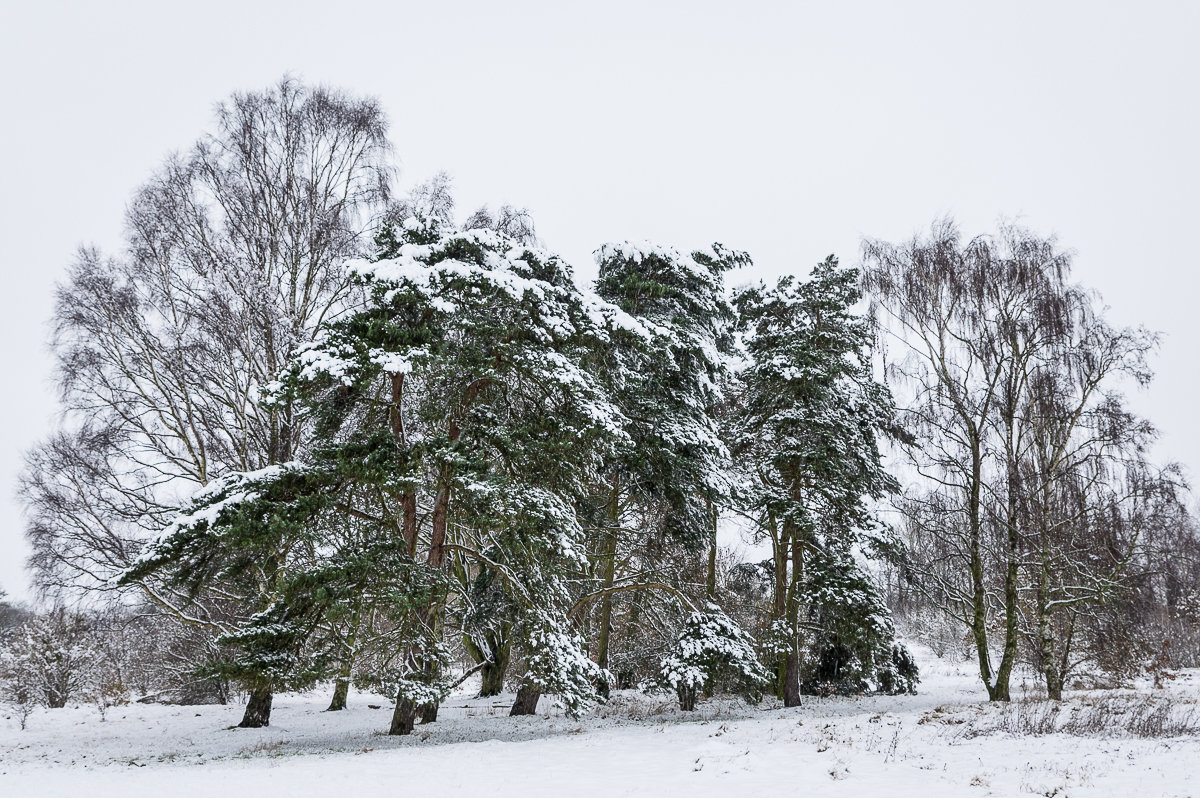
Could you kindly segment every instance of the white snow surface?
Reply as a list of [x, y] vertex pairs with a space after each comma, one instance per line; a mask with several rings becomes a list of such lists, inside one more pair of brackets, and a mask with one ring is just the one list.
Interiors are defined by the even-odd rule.
[[[326, 713], [327, 690], [277, 696], [269, 729], [236, 729], [243, 706], [174, 706], [134, 704], [109, 708], [105, 721], [91, 705], [33, 712], [24, 731], [15, 713], [0, 718], [0, 795], [7, 797], [212, 796], [243, 794], [303, 796], [487, 795], [508, 796], [734, 796], [741, 795], [872, 796], [938, 798], [942, 796], [1200, 796], [1200, 737], [1138, 739], [1125, 734], [1016, 736], [987, 729], [1009, 709], [988, 704], [968, 662], [949, 664], [914, 646], [922, 669], [921, 694], [902, 697], [806, 698], [802, 707], [787, 709], [768, 701], [754, 708], [734, 700], [709, 700], [693, 713], [679, 713], [671, 696], [653, 697], [623, 691], [584, 719], [573, 721], [553, 711], [545, 697], [536, 717], [509, 718], [511, 695], [477, 700], [468, 684], [444, 703], [437, 721], [404, 738], [388, 737], [389, 703], [374, 695], [352, 693], [348, 711]], [[1200, 694], [1200, 674], [1185, 672], [1159, 692], [1142, 685], [1137, 692], [1155, 702], [1173, 698], [1176, 708], [1191, 712]], [[1073, 691], [1058, 712], [1082, 712], [1100, 694]], [[1039, 702], [1016, 707], [1040, 711], [1052, 706]]]

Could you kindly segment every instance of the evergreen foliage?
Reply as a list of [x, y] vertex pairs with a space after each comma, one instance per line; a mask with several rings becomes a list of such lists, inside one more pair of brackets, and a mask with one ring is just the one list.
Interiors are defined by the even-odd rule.
[[743, 695], [750, 702], [757, 703], [770, 682], [769, 674], [759, 661], [755, 649], [755, 641], [715, 604], [709, 604], [704, 610], [691, 613], [685, 620], [672, 648], [661, 664], [657, 684], [676, 691], [682, 711], [695, 710], [698, 697], [718, 691]]
[[[870, 599], [853, 561], [855, 551], [885, 552], [895, 547], [893, 535], [876, 518], [869, 502], [895, 491], [898, 483], [883, 469], [880, 438], [894, 430], [892, 397], [886, 387], [872, 379], [870, 353], [873, 338], [869, 321], [853, 311], [861, 297], [856, 270], [840, 268], [832, 256], [816, 266], [806, 283], [785, 276], [774, 288], [756, 287], [744, 290], [736, 297], [748, 363], [740, 374], [739, 410], [731, 417], [731, 436], [743, 476], [739, 499], [772, 546], [774, 577], [770, 645], [779, 657], [776, 689], [789, 705], [799, 701], [803, 639], [808, 629], [818, 636], [814, 654], [837, 672], [843, 659], [854, 656], [866, 674], [875, 660], [868, 652], [891, 646], [891, 626], [879, 622], [881, 604]], [[845, 636], [852, 625], [866, 644], [850, 645]], [[843, 621], [843, 614], [853, 606], [857, 618]]]
[[902, 643], [895, 642], [896, 635], [890, 613], [881, 594], [853, 557], [817, 551], [809, 562], [809, 575], [805, 581], [806, 612], [804, 617], [806, 658], [800, 674], [802, 691], [813, 693], [857, 694], [872, 689], [893, 693], [914, 691], [918, 681], [916, 668]]
[[728, 496], [728, 451], [718, 428], [714, 410], [721, 401], [731, 343], [733, 311], [726, 298], [721, 274], [749, 262], [748, 256], [715, 244], [712, 250], [685, 256], [670, 247], [625, 242], [606, 245], [596, 252], [599, 271], [595, 292], [636, 321], [641, 337], [625, 332], [609, 346], [610, 360], [604, 372], [628, 423], [629, 444], [613, 478], [644, 503], [663, 502], [671, 509], [664, 517], [665, 533], [691, 546], [703, 545], [711, 531], [710, 503]]
[[[679, 593], [678, 575], [660, 570], [672, 548], [686, 553], [713, 539], [717, 505], [735, 494], [726, 437], [737, 442], [740, 468], [761, 478], [743, 482], [736, 496], [766, 525], [786, 530], [775, 546], [794, 566], [770, 636], [798, 679], [802, 629], [815, 630], [804, 685], [835, 679], [846, 689], [863, 689], [890, 665], [892, 627], [869, 582], [853, 563], [856, 546], [888, 542], [864, 501], [893, 487], [880, 465], [876, 436], [890, 421], [889, 396], [869, 375], [869, 326], [850, 309], [858, 298], [854, 274], [827, 260], [804, 285], [785, 278], [777, 289], [745, 291], [738, 299], [748, 364], [734, 384], [728, 366], [735, 316], [721, 286], [721, 273], [749, 260], [722, 247], [685, 257], [668, 248], [624, 244], [600, 249], [599, 296], [580, 292], [560, 259], [487, 228], [460, 230], [440, 219], [414, 215], [380, 230], [376, 259], [349, 264], [364, 303], [329, 321], [263, 394], [263, 401], [297, 408], [311, 419], [314, 440], [309, 461], [227, 474], [202, 491], [122, 576], [126, 582], [156, 578], [195, 595], [206, 584], [244, 585], [268, 600], [226, 627], [216, 642], [230, 653], [209, 670], [258, 690], [303, 686], [337, 672], [397, 699], [392, 732], [407, 733], [418, 716], [432, 718], [450, 686], [452, 663], [446, 624], [454, 625], [481, 667], [506, 668], [513, 649], [523, 652], [525, 696], [551, 694], [573, 715], [587, 710], [614, 677], [606, 669], [615, 595], [637, 589], [628, 613], [659, 612], [643, 602], [660, 591]], [[666, 657], [658, 675], [690, 709], [700, 694], [718, 687], [755, 695], [763, 685], [753, 640], [714, 603], [657, 644]], [[599, 656], [567, 619], [599, 597]], [[729, 384], [740, 385], [741, 412], [719, 415]], [[621, 551], [644, 568], [629, 584], [616, 567]], [[578, 595], [591, 579], [595, 593]]]

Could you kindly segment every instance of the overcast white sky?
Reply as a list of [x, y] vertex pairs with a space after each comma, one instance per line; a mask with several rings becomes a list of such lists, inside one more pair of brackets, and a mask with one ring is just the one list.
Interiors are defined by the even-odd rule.
[[186, 148], [210, 124], [213, 105], [234, 90], [264, 88], [285, 73], [379, 97], [388, 114], [405, 184], [444, 169], [454, 176], [462, 210], [487, 202], [529, 206], [546, 243], [590, 275], [590, 252], [606, 240], [647, 238], [688, 248], [719, 241], [750, 251], [763, 277], [807, 269], [830, 252], [855, 263], [861, 236], [904, 239], [949, 212], [969, 234], [991, 230], [999, 217], [1014, 218], [1076, 250], [1076, 278], [1102, 292], [1117, 322], [1142, 322], [1164, 333], [1155, 384], [1134, 401], [1164, 432], [1158, 454], [1200, 469], [1200, 426], [1192, 409], [1199, 384], [1196, 232], [1200, 209], [1200, 2], [1033, 2], [603, 2], [226, 2], [39, 2], [6, 2], [0, 12], [0, 175], [0, 341], [0, 576], [0, 588], [27, 597], [21, 510], [13, 494], [23, 451], [48, 430], [55, 413], [46, 340], [53, 288], [80, 243], [118, 248], [125, 202], [171, 150]]

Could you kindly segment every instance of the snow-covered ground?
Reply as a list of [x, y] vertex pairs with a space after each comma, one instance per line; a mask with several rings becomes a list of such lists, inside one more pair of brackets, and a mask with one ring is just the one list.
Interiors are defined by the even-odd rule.
[[[1004, 707], [988, 706], [968, 663], [946, 663], [918, 649], [923, 679], [920, 695], [899, 697], [811, 698], [800, 708], [709, 701], [694, 713], [678, 713], [671, 702], [623, 692], [591, 716], [575, 722], [556, 713], [521, 718], [507, 717], [507, 697], [480, 700], [460, 692], [445, 703], [438, 720], [404, 739], [386, 736], [390, 710], [378, 696], [352, 694], [349, 711], [325, 714], [326, 692], [277, 696], [270, 728], [253, 730], [230, 728], [241, 718], [241, 706], [183, 707], [133, 704], [109, 709], [104, 721], [94, 706], [35, 711], [22, 731], [16, 715], [0, 719], [0, 797], [9, 798], [262, 795], [351, 797], [412, 795], [649, 796], [767, 795], [923, 797], [950, 796], [1200, 796], [1200, 737], [1160, 725], [1200, 728], [1200, 674], [1186, 673], [1157, 692], [1146, 687], [1114, 694], [1073, 692], [1061, 706], [1028, 700]], [[1070, 727], [1071, 733], [1015, 734], [1014, 730], [1043, 730]], [[1092, 727], [1102, 720], [1111, 730], [1098, 734]]]

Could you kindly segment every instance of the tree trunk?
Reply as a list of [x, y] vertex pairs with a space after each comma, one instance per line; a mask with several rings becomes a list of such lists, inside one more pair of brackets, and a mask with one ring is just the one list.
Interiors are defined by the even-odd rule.
[[1060, 699], [1067, 679], [1071, 672], [1070, 656], [1074, 637], [1076, 611], [1068, 608], [1066, 626], [1056, 638], [1056, 649], [1057, 656], [1055, 672], [1057, 684], [1057, 693]]
[[345, 710], [347, 706], [347, 702], [349, 682], [349, 677], [339, 676], [335, 681], [335, 686], [331, 702], [326, 711], [338, 711]]
[[237, 725], [241, 728], [259, 728], [269, 726], [273, 695], [270, 688], [259, 688], [251, 691], [242, 721]]
[[498, 631], [487, 630], [482, 636], [482, 640], [477, 641], [468, 634], [464, 634], [462, 639], [465, 650], [477, 664], [482, 664], [481, 675], [481, 686], [478, 697], [491, 697], [503, 692], [506, 674], [511, 658], [511, 644], [509, 638], [509, 624], [501, 623]]
[[[787, 613], [787, 568], [788, 562], [786, 541], [781, 538], [777, 522], [772, 513], [768, 517], [768, 528], [772, 542], [773, 564], [773, 592], [772, 617], [773, 621], [784, 621]], [[776, 663], [775, 694], [780, 699], [784, 698], [786, 678], [786, 658], [779, 658]]]
[[1007, 528], [1007, 559], [1004, 588], [1005, 634], [1005, 643], [1000, 664], [997, 669], [995, 686], [989, 698], [994, 701], [1011, 701], [1010, 687], [1011, 673], [1015, 663], [1019, 639], [1018, 612], [1020, 530], [1016, 494], [1017, 489], [1015, 471], [1015, 465], [1009, 464], [1009, 490]]
[[431, 516], [431, 532], [430, 547], [427, 559], [428, 564], [435, 569], [440, 569], [444, 560], [444, 547], [447, 536], [447, 521], [451, 490], [450, 481], [450, 470], [448, 466], [442, 473]]
[[341, 661], [338, 675], [335, 681], [335, 689], [327, 711], [340, 711], [345, 709], [347, 705], [348, 690], [351, 679], [358, 635], [362, 618], [362, 612], [363, 598], [360, 596], [351, 615], [348, 634], [344, 642], [344, 654]]
[[697, 692], [695, 687], [681, 687], [677, 688], [677, 694], [681, 711], [695, 711], [697, 700]]
[[417, 504], [415, 492], [407, 491], [402, 494], [401, 500], [402, 512], [402, 534], [408, 548], [409, 556], [415, 558], [418, 543], [417, 528]]
[[504, 688], [505, 674], [505, 670], [493, 664], [489, 664], [484, 666], [481, 673], [482, 677], [482, 682], [479, 697], [492, 697], [501, 694]]
[[[418, 717], [423, 724], [436, 721], [439, 703], [434, 702], [418, 705], [398, 692], [389, 735], [403, 735], [411, 733]], [[431, 546], [427, 560], [431, 568], [442, 569], [444, 561], [444, 545], [446, 534], [446, 516], [449, 499], [448, 468], [442, 471], [443, 481], [435, 503]], [[417, 611], [419, 621], [429, 630], [431, 637], [438, 638], [443, 607], [440, 596], [433, 595], [425, 606]], [[437, 662], [428, 658], [419, 651], [419, 646], [409, 652], [409, 663], [414, 674], [419, 674], [418, 680], [434, 683], [439, 675]]]
[[990, 651], [987, 633], [987, 593], [984, 581], [981, 510], [982, 460], [978, 435], [972, 429], [970, 438], [972, 449], [972, 471], [969, 483], [968, 506], [969, 563], [972, 589], [971, 605], [972, 613], [970, 626], [976, 649], [980, 676], [989, 694], [989, 700], [994, 700], [995, 687], [990, 659]]
[[1037, 597], [1037, 634], [1039, 645], [1040, 663], [1046, 686], [1048, 698], [1055, 701], [1062, 701], [1063, 678], [1058, 666], [1059, 659], [1057, 654], [1054, 637], [1054, 632], [1049, 605], [1050, 599], [1050, 590], [1049, 565], [1046, 554], [1046, 543], [1042, 545], [1042, 560]]
[[784, 667], [784, 676], [782, 694], [785, 707], [800, 706], [799, 666], [800, 662], [799, 626], [801, 600], [800, 596], [803, 586], [804, 575], [803, 544], [800, 531], [792, 521], [784, 521], [784, 537], [791, 542], [791, 572], [786, 603], [786, 621], [790, 636], [790, 644]]
[[1062, 701], [1064, 681], [1058, 672], [1057, 666], [1053, 668], [1048, 668], [1045, 676], [1048, 695], [1049, 700], [1056, 701]]
[[[1008, 400], [1001, 410], [1001, 419], [1005, 427], [1006, 486], [1007, 490], [1005, 528], [1006, 532], [1004, 598], [1005, 639], [1001, 660], [996, 672], [996, 682], [989, 698], [994, 701], [1011, 701], [1010, 684], [1011, 673], [1015, 663], [1019, 638], [1018, 614], [1019, 566], [1022, 520], [1020, 498], [1023, 494], [1018, 465], [1019, 453], [1016, 437], [1018, 411], [1015, 403], [1016, 389], [1010, 389], [1007, 394]], [[1017, 343], [1014, 339], [1011, 343], [1012, 351], [1020, 351]]]
[[773, 605], [773, 614], [776, 619], [783, 619], [786, 614], [788, 581], [787, 580], [787, 567], [788, 561], [787, 550], [787, 541], [779, 537], [776, 521], [772, 515], [768, 520], [768, 527], [770, 531], [773, 545], [774, 586]]
[[522, 685], [519, 689], [515, 700], [510, 712], [510, 716], [531, 715], [536, 714], [536, 710], [537, 704], [540, 698], [540, 690], [532, 686], [526, 685]]
[[506, 673], [511, 658], [511, 645], [506, 636], [502, 639], [496, 640], [491, 652], [491, 661], [483, 667], [480, 697], [489, 697], [497, 695], [503, 692]]
[[715, 504], [709, 499], [708, 506], [712, 523], [708, 559], [706, 582], [706, 599], [710, 602], [715, 602], [716, 598], [717, 556], [718, 552], [717, 535], [717, 529], [718, 511]]
[[389, 731], [389, 735], [410, 735], [414, 729], [417, 711], [417, 706], [410, 700], [398, 696]]
[[784, 671], [783, 692], [784, 707], [798, 707], [801, 703], [799, 679], [799, 652], [794, 645], [787, 655]]
[[[402, 447], [406, 445], [406, 434], [403, 421], [403, 400], [405, 376], [402, 372], [392, 376], [391, 391], [391, 399], [392, 405], [389, 411], [390, 428], [397, 445]], [[415, 491], [406, 489], [401, 495], [400, 501], [402, 513], [401, 533], [407, 545], [409, 556], [415, 557], [417, 545], [417, 507]]]
[[[600, 618], [600, 625], [597, 644], [597, 662], [601, 669], [607, 671], [612, 620], [613, 598], [611, 593], [606, 593], [601, 597]], [[617, 532], [612, 528], [604, 538], [601, 564], [603, 589], [611, 589], [614, 583], [617, 542]], [[609, 521], [615, 528], [619, 523], [619, 492], [615, 485], [612, 491], [609, 506]], [[610, 686], [602, 675], [597, 686], [598, 693], [606, 699], [610, 696]]]

